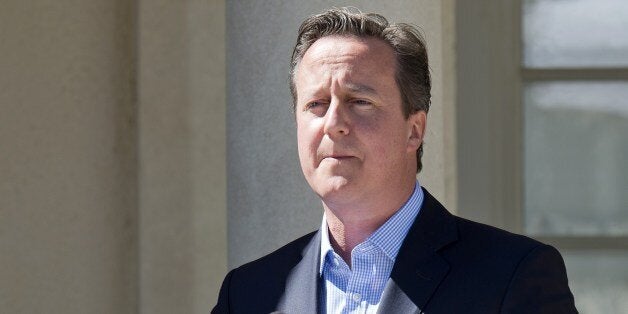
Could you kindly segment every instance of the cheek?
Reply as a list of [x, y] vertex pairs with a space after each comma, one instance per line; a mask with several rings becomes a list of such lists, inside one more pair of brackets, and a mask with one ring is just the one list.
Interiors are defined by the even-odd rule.
[[370, 153], [376, 163], [380, 166], [384, 166], [391, 163], [396, 163], [398, 162], [397, 158], [402, 158], [405, 154], [407, 150], [407, 138], [404, 130], [396, 128], [392, 129], [381, 128], [376, 132], [372, 133], [368, 136], [364, 138], [365, 143], [365, 147], [369, 147]]
[[318, 145], [317, 142], [317, 133], [310, 125], [306, 124], [297, 124], [297, 136], [298, 152], [300, 161], [302, 166], [306, 167], [310, 165], [315, 157]]

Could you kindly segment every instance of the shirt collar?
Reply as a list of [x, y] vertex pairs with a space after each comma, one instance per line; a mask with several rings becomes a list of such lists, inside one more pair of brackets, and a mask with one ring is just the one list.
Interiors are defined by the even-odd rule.
[[[406, 235], [419, 212], [424, 198], [424, 194], [418, 181], [416, 181], [413, 193], [402, 207], [371, 235], [364, 242], [370, 242], [379, 248], [385, 253], [387, 257], [394, 261]], [[324, 213], [321, 226], [321, 251], [319, 269], [319, 274], [322, 274], [326, 256], [333, 251], [329, 238], [329, 232], [325, 214]]]
[[333, 251], [333, 247], [332, 249], [329, 239], [329, 232], [326, 220], [326, 213], [323, 214], [322, 222], [320, 230], [321, 230], [321, 250], [319, 266], [319, 275], [322, 274], [325, 260], [325, 257]]

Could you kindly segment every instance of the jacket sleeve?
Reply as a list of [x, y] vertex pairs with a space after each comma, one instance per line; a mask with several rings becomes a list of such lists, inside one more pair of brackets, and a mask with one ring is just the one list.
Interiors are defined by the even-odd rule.
[[542, 244], [531, 250], [520, 262], [511, 279], [508, 290], [503, 300], [501, 313], [550, 313], [554, 314], [565, 313], [578, 313], [574, 303], [574, 298], [569, 288], [565, 265], [560, 253], [552, 246]]
[[228, 273], [223, 281], [219, 294], [218, 299], [216, 306], [212, 309], [211, 314], [217, 314], [230, 313], [230, 307], [229, 294], [231, 278], [233, 274], [234, 270], [233, 270]]

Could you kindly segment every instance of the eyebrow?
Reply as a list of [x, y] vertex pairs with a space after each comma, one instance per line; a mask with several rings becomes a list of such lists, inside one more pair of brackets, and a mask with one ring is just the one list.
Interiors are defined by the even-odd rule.
[[366, 85], [350, 83], [351, 84], [347, 84], [347, 88], [353, 92], [359, 93], [370, 94], [377, 94], [377, 93], [374, 88], [371, 87]]

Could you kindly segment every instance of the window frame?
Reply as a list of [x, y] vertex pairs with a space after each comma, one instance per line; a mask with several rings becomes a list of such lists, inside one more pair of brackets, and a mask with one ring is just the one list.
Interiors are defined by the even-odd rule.
[[523, 173], [523, 99], [522, 92], [525, 84], [533, 82], [568, 81], [628, 81], [628, 67], [546, 68], [525, 66], [522, 59], [523, 48], [522, 24], [523, 0], [491, 0], [482, 2], [458, 1], [456, 9], [456, 62], [458, 70], [456, 87], [457, 123], [458, 215], [514, 232], [527, 235], [554, 246], [561, 250], [628, 250], [628, 236], [601, 235], [597, 236], [571, 236], [567, 235], [543, 236], [525, 233], [523, 197], [524, 182]]

